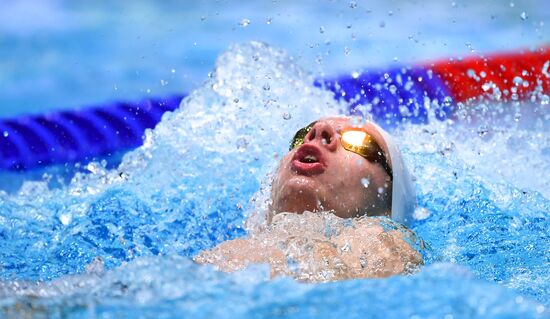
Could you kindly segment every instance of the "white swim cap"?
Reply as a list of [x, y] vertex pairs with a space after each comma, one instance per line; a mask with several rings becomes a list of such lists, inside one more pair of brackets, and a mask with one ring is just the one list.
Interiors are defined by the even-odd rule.
[[403, 160], [402, 155], [397, 145], [391, 136], [384, 130], [373, 122], [370, 122], [378, 131], [382, 137], [388, 149], [393, 174], [392, 191], [392, 199], [391, 218], [396, 221], [406, 225], [412, 222], [412, 218], [416, 204], [416, 199], [415, 188], [410, 174]]

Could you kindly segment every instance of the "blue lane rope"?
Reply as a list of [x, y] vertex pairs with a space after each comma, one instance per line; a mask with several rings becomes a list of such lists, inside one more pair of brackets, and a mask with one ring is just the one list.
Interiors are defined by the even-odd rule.
[[335, 98], [349, 103], [348, 114], [372, 115], [375, 121], [384, 125], [392, 125], [406, 120], [416, 124], [429, 122], [427, 108], [434, 108], [437, 119], [441, 120], [446, 118], [452, 114], [451, 97], [445, 85], [439, 76], [424, 68], [408, 68], [404, 67], [387, 70], [369, 70], [359, 73], [355, 73], [350, 76], [341, 77], [333, 79], [317, 80], [314, 85], [324, 87], [335, 92]]
[[142, 135], [147, 128], [152, 128], [158, 123], [165, 112], [174, 110], [178, 107], [183, 95], [177, 95], [161, 99], [149, 99], [134, 103], [123, 102], [75, 110], [55, 112], [44, 115], [37, 115], [25, 116], [13, 119], [0, 119], [0, 169], [15, 170], [23, 170], [55, 163], [65, 163], [79, 161], [86, 161], [118, 151], [138, 147], [142, 142]]

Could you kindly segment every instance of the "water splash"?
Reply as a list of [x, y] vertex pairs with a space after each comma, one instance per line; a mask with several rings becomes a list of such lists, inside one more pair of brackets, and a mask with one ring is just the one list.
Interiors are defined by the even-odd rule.
[[[338, 113], [340, 107], [329, 94], [310, 86], [314, 79], [283, 52], [260, 43], [235, 46], [219, 57], [216, 68], [204, 85], [183, 101], [180, 110], [166, 114], [155, 130], [147, 131], [144, 146], [126, 155], [118, 168], [108, 170], [105, 163], [93, 163], [62, 188], [49, 189], [48, 182], [26, 182], [16, 195], [0, 194], [0, 238], [2, 242], [2, 312], [40, 316], [40, 311], [52, 317], [108, 317], [163, 313], [170, 317], [185, 311], [192, 317], [269, 316], [303, 317], [320, 313], [343, 315], [341, 305], [358, 300], [345, 310], [348, 318], [383, 313], [397, 317], [450, 315], [466, 317], [542, 317], [547, 315], [550, 276], [547, 264], [550, 200], [548, 170], [549, 166], [548, 106], [525, 103], [464, 106], [457, 119], [420, 126], [406, 125], [393, 132], [416, 179], [420, 209], [412, 229], [431, 247], [426, 253], [427, 266], [418, 274], [381, 280], [359, 280], [321, 285], [303, 285], [286, 278], [267, 283], [267, 269], [259, 267], [232, 276], [192, 264], [188, 257], [219, 242], [244, 235], [245, 214], [265, 210], [269, 196], [269, 174], [287, 148], [288, 139], [296, 129], [319, 117]], [[60, 278], [37, 285], [24, 280]], [[484, 134], [478, 135], [480, 125], [485, 123]], [[73, 278], [67, 274], [84, 273]]]
[[[337, 114], [339, 106], [327, 93], [311, 86], [312, 77], [293, 63], [286, 53], [255, 41], [247, 45], [235, 46], [220, 56], [211, 77], [206, 83], [183, 101], [179, 110], [164, 115], [162, 121], [155, 129], [146, 132], [143, 146], [127, 154], [116, 169], [108, 170], [100, 163], [88, 164], [86, 173], [78, 173], [66, 187], [49, 190], [46, 182], [26, 182], [16, 196], [0, 194], [1, 231], [6, 239], [1, 271], [4, 278], [14, 275], [20, 278], [47, 279], [79, 271], [96, 256], [102, 256], [109, 268], [139, 256], [163, 254], [180, 254], [189, 256], [216, 243], [242, 234], [243, 211], [265, 175], [287, 148], [288, 136], [304, 123], [324, 115]], [[270, 90], [262, 89], [268, 82]]]
[[418, 270], [418, 265], [422, 263], [423, 242], [415, 234], [389, 219], [380, 217], [363, 217], [353, 220], [340, 218], [329, 212], [304, 212], [303, 214], [283, 213], [273, 216], [269, 224], [250, 232], [246, 244], [241, 241], [222, 244], [223, 248], [203, 252], [195, 258], [198, 262], [215, 264], [225, 271], [233, 271], [243, 269], [250, 263], [268, 263], [271, 267], [271, 276], [290, 276], [300, 281], [309, 282], [323, 282], [355, 278], [379, 278], [404, 273], [412, 273]]

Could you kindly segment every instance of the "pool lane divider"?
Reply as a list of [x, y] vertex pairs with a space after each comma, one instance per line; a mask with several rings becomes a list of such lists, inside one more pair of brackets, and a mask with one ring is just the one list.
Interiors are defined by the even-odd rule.
[[[336, 99], [346, 101], [349, 106], [348, 114], [371, 114], [377, 122], [392, 125], [405, 121], [421, 124], [429, 122], [430, 108], [437, 119], [442, 120], [452, 118], [457, 105], [484, 100], [499, 102], [547, 99], [550, 92], [550, 45], [535, 50], [423, 63], [412, 67], [395, 67], [387, 69], [367, 69], [336, 77], [316, 79], [314, 85], [333, 91]], [[141, 144], [144, 130], [155, 126], [165, 112], [175, 110], [185, 95], [175, 95], [164, 98], [150, 98], [135, 102], [117, 102], [72, 110], [52, 112], [42, 115], [30, 115], [9, 119], [0, 119], [0, 170], [23, 170], [53, 164], [90, 161], [95, 158], [134, 148]]]

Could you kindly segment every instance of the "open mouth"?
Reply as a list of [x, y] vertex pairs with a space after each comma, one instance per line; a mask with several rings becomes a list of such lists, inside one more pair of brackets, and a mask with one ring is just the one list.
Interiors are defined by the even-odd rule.
[[319, 162], [316, 156], [312, 155], [306, 155], [305, 157], [298, 159], [303, 163], [314, 163]]
[[307, 175], [313, 175], [322, 173], [326, 168], [326, 164], [323, 156], [321, 150], [317, 146], [309, 144], [303, 144], [295, 153], [291, 163], [293, 170], [300, 174]]

